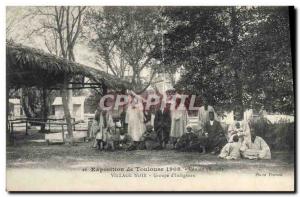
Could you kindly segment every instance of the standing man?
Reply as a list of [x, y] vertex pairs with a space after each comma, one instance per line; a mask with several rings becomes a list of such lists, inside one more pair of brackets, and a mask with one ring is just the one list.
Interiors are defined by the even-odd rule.
[[206, 143], [206, 149], [213, 154], [215, 154], [219, 153], [222, 148], [227, 142], [227, 140], [224, 132], [222, 127], [221, 126], [220, 122], [215, 120], [215, 115], [213, 111], [212, 111], [210, 112], [209, 113], [209, 121], [206, 122], [203, 129], [204, 131], [204, 136], [207, 138]]
[[209, 105], [208, 104], [205, 100], [203, 106], [199, 108], [198, 115], [198, 128], [197, 126], [198, 131], [198, 135], [200, 135], [201, 136], [203, 132], [204, 126], [209, 120], [209, 112], [213, 112], [214, 114], [215, 119], [218, 120], [218, 117], [213, 107]]
[[154, 130], [158, 133], [158, 137], [162, 148], [165, 148], [166, 144], [168, 143], [169, 139], [171, 124], [171, 123], [170, 104], [166, 104], [168, 105], [164, 108], [163, 106], [165, 105], [161, 105], [161, 107], [156, 111], [154, 121]]

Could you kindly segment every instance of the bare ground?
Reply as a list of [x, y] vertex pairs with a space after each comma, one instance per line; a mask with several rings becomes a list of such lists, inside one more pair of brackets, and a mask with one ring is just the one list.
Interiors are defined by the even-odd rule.
[[172, 165], [185, 167], [190, 166], [200, 166], [209, 171], [219, 170], [230, 171], [258, 171], [272, 169], [272, 171], [292, 171], [294, 167], [294, 154], [286, 151], [276, 152], [272, 151], [272, 160], [248, 160], [228, 161], [220, 159], [215, 155], [207, 154], [204, 155], [199, 153], [191, 152], [179, 152], [172, 150], [148, 151], [144, 150], [128, 151], [117, 151], [113, 152], [109, 151], [101, 151], [91, 148], [91, 142], [84, 142], [78, 143], [74, 146], [64, 145], [61, 144], [47, 145], [44, 140], [44, 134], [34, 131], [30, 131], [28, 136], [25, 136], [23, 132], [16, 133], [16, 146], [7, 146], [7, 168], [22, 168], [37, 169], [35, 168], [47, 169], [80, 170], [86, 167], [115, 167], [138, 166], [163, 166]]

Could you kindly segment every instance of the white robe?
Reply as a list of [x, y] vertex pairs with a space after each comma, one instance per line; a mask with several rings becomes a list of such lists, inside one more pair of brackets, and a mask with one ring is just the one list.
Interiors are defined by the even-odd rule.
[[250, 159], [271, 159], [271, 152], [269, 147], [267, 143], [261, 137], [257, 136], [256, 137], [253, 143], [251, 143], [249, 149], [246, 150], [242, 153], [243, 157]]
[[182, 136], [185, 130], [185, 129], [187, 122], [187, 112], [184, 108], [184, 110], [173, 110], [171, 113], [171, 126], [170, 137], [174, 137], [178, 138]]
[[128, 125], [128, 133], [134, 142], [135, 141], [140, 141], [142, 136], [145, 131], [144, 118], [144, 116], [142, 108], [138, 106], [138, 104], [137, 103], [136, 108], [133, 108], [132, 105], [129, 105], [128, 108], [126, 115], [125, 121]]
[[241, 144], [238, 142], [231, 142], [233, 143], [228, 143], [223, 147], [219, 156], [220, 158], [227, 159], [240, 159], [241, 156], [240, 151]]

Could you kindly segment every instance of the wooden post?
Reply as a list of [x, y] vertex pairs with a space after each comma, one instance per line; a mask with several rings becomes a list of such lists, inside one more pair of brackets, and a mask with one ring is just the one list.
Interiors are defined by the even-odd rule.
[[13, 129], [14, 131], [13, 124], [12, 122], [11, 125], [11, 134], [10, 138], [12, 143], [13, 146], [14, 144], [14, 134]]
[[72, 118], [73, 122], [73, 131], [75, 131], [75, 118]]
[[64, 125], [62, 123], [62, 136], [63, 142], [65, 142], [64, 137]]
[[26, 132], [25, 135], [28, 135], [28, 121], [26, 119], [26, 126], [25, 124], [26, 128]]
[[44, 132], [45, 132], [45, 130], [47, 119], [48, 110], [47, 107], [47, 90], [44, 88], [42, 88], [42, 109], [41, 107], [42, 113], [42, 121], [43, 123], [41, 125], [41, 131]]
[[50, 124], [51, 120], [49, 118], [48, 122], [49, 120], [49, 125], [48, 123], [49, 128], [49, 132], [51, 132], [51, 122]]

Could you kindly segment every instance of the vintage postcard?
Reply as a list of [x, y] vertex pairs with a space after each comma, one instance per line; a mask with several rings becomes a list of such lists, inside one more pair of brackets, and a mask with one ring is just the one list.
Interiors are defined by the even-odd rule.
[[295, 43], [294, 8], [285, 6], [270, 7], [262, 6], [213, 6], [126, 6], [6, 6], [6, 15], [6, 188], [8, 192], [29, 191], [87, 191], [138, 192], [142, 191], [169, 192], [227, 192], [272, 192], [276, 191], [295, 192], [295, 84], [294, 77], [295, 59], [294, 55]]

